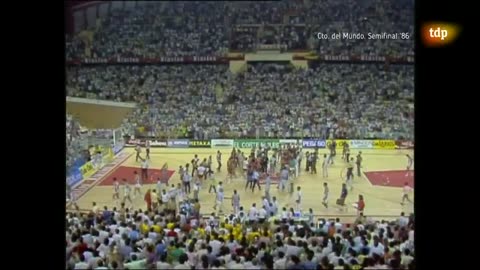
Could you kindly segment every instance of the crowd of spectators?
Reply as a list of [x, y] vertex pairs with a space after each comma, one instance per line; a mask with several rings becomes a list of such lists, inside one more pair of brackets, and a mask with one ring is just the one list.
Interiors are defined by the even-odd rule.
[[80, 126], [78, 122], [72, 116], [67, 114], [66, 119], [66, 165], [67, 171], [75, 162], [82, 154], [82, 150], [84, 150], [84, 146], [82, 142], [82, 135], [80, 131]]
[[[342, 1], [327, 0], [321, 1], [285, 1], [231, 2], [150, 2], [131, 9], [112, 9], [108, 15], [100, 19], [92, 40], [85, 43], [80, 39], [67, 36], [67, 59], [90, 57], [108, 58], [117, 57], [135, 57], [156, 58], [164, 56], [202, 56], [225, 55], [228, 49], [246, 51], [253, 50], [262, 44], [275, 44], [290, 50], [313, 50], [321, 54], [342, 55], [359, 54], [381, 56], [413, 56], [414, 41], [413, 16], [414, 5], [413, 0], [386, 1], [378, 0], [356, 1], [352, 0]], [[394, 40], [375, 40], [317, 39], [318, 32], [330, 35], [334, 33], [363, 33], [366, 37], [368, 32], [379, 34], [384, 33], [408, 33], [408, 39], [404, 36]]]
[[[324, 39], [312, 38], [315, 49], [321, 55], [335, 55], [348, 56], [353, 55], [405, 57], [414, 55], [414, 0], [408, 0], [392, 1], [372, 0], [362, 1], [348, 0], [346, 1], [311, 1], [312, 5], [306, 12], [306, 17], [311, 19], [307, 25], [310, 37], [315, 37], [319, 32], [329, 35], [336, 33], [364, 34], [365, 39], [331, 39], [333, 38]], [[368, 39], [368, 33], [377, 34], [385, 33], [399, 33], [398, 39]], [[408, 38], [404, 35], [401, 33], [408, 33]]]
[[66, 217], [66, 269], [353, 269], [415, 269], [414, 224], [414, 216], [407, 217], [402, 213], [400, 219], [389, 221], [371, 219], [360, 214], [352, 225], [343, 223], [338, 218], [333, 220], [315, 219], [312, 214], [305, 220], [299, 222], [278, 210], [278, 215], [286, 217], [279, 219], [274, 211], [270, 213], [271, 217], [262, 222], [255, 214], [254, 207], [244, 215], [240, 214], [223, 218], [213, 215], [208, 218], [188, 219], [185, 212], [173, 213], [158, 209], [150, 211], [135, 210], [122, 207], [111, 209], [104, 207], [102, 212], [95, 203], [89, 214], [69, 213]]
[[135, 102], [139, 104], [138, 108], [125, 122], [128, 131], [136, 130], [150, 136], [166, 133], [170, 134], [180, 129], [185, 129], [199, 139], [209, 139], [228, 136], [239, 137], [282, 137], [297, 136], [327, 138], [400, 138], [410, 139], [413, 135], [413, 65], [392, 65], [388, 67], [378, 64], [324, 64], [308, 69], [298, 69], [286, 64], [249, 64], [247, 72], [233, 75], [226, 65], [109, 66], [74, 67], [68, 68], [67, 93], [72, 96]]

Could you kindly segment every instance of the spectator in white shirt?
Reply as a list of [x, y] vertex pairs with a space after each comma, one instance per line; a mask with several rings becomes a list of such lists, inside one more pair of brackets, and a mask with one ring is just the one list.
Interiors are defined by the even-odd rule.
[[83, 254], [80, 254], [79, 259], [80, 260], [77, 264], [76, 262], [74, 269], [76, 270], [79, 269], [77, 270], [84, 269], [88, 269], [89, 267], [88, 263], [85, 262], [85, 258]]
[[190, 270], [191, 268], [191, 267], [188, 263], [188, 256], [184, 253], [182, 254], [181, 254], [179, 258], [179, 263], [181, 263], [173, 268], [175, 269], [183, 269]]
[[256, 208], [256, 203], [253, 203], [248, 215], [250, 221], [256, 221], [257, 219], [258, 210]]
[[282, 251], [279, 251], [278, 254], [278, 259], [276, 259], [274, 265], [274, 269], [286, 269], [287, 258], [286, 260], [285, 255], [286, 254]]
[[370, 248], [370, 256], [374, 256], [372, 255], [375, 254], [382, 256], [384, 255], [384, 247], [379, 241], [379, 240], [378, 236], [374, 236], [373, 243]]
[[410, 264], [414, 259], [410, 254], [410, 250], [407, 248], [406, 248], [403, 253], [402, 257], [401, 258], [401, 264], [404, 266], [402, 267], [408, 268]]

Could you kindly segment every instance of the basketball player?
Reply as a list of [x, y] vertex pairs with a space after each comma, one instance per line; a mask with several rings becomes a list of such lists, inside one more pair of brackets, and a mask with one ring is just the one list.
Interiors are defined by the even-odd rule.
[[[344, 207], [345, 205], [345, 201], [348, 194], [347, 187], [345, 183], [342, 184], [341, 194], [340, 198], [337, 201], [337, 205]], [[343, 209], [342, 207], [341, 209]]]
[[333, 156], [331, 152], [330, 153], [328, 156], [327, 161], [328, 161], [327, 163], [328, 167], [329, 165], [333, 165], [334, 161], [333, 163]]
[[404, 185], [402, 192], [403, 193], [402, 198], [401, 206], [402, 205], [404, 205], [405, 200], [406, 200], [411, 203], [413, 202], [409, 199], [408, 195], [412, 190], [412, 189], [408, 184], [408, 182], [405, 182]]
[[353, 176], [354, 178], [353, 171], [353, 166], [354, 168], [353, 162], [354, 162], [353, 158], [351, 158], [347, 165], [346, 182], [349, 186], [351, 191], [353, 188]]
[[300, 148], [297, 155], [297, 170], [296, 168], [297, 174], [297, 178], [300, 174], [301, 169], [301, 165], [303, 158], [303, 150]]
[[219, 182], [219, 183], [216, 195], [216, 199], [215, 204], [213, 208], [214, 209], [216, 210], [218, 205], [218, 207], [219, 213], [223, 213], [223, 206], [224, 196], [224, 192], [222, 184], [222, 182]]
[[150, 142], [148, 139], [145, 144], [146, 155], [146, 159], [150, 159]]
[[124, 194], [123, 203], [126, 204], [124, 203], [128, 200], [130, 203], [132, 207], [133, 205], [133, 203], [131, 197], [131, 188], [129, 184], [126, 179], [123, 179], [124, 187]]
[[245, 158], [243, 162], [243, 173], [244, 177], [248, 178], [247, 177], [247, 173], [249, 162], [247, 158]]
[[259, 190], [261, 190], [261, 188], [259, 182], [260, 175], [258, 171], [256, 170], [254, 170], [252, 174], [252, 191], [253, 193], [256, 185], [257, 185]]
[[[197, 172], [196, 170], [199, 179], [201, 180], [206, 179], [205, 174], [205, 173], [207, 169], [207, 168], [201, 165], [197, 168]], [[193, 174], [192, 175], [193, 177]]]
[[217, 172], [220, 172], [222, 164], [221, 163], [221, 159], [222, 155], [220, 151], [218, 149], [217, 154], [217, 156], [216, 157], [218, 165], [217, 170]]
[[144, 159], [140, 158], [142, 161], [141, 168], [141, 172], [142, 176], [141, 179], [142, 183], [144, 182], [148, 182], [148, 171], [149, 163], [148, 159]]
[[[160, 174], [160, 178], [161, 182], [167, 185], [168, 187], [168, 164], [166, 163], [165, 162], [161, 169]], [[160, 191], [162, 189], [159, 189], [159, 193]]]
[[217, 192], [216, 188], [216, 184], [215, 177], [213, 171], [211, 171], [210, 174], [209, 181], [210, 183], [209, 187], [209, 191], [207, 192], [211, 193], [212, 187], [215, 193]]
[[412, 171], [413, 163], [413, 158], [408, 154], [406, 154], [407, 160], [407, 172], [405, 176], [408, 177], [408, 174], [409, 176], [411, 169]]
[[337, 145], [336, 140], [333, 140], [331, 144], [333, 156], [335, 157], [336, 155], [336, 147]]
[[315, 152], [311, 154], [311, 174], [317, 174], [317, 170], [316, 168], [317, 164], [318, 154], [319, 153]]
[[227, 183], [232, 181], [232, 180], [235, 175], [235, 159], [232, 157], [230, 157], [227, 163], [227, 173], [228, 171], [227, 178]]
[[270, 173], [266, 173], [265, 178], [266, 176], [265, 181], [265, 192], [266, 196], [270, 197], [269, 196], [271, 183], [271, 180]]
[[289, 171], [287, 167], [283, 167], [280, 173], [280, 179], [279, 186], [277, 187], [281, 188], [281, 191], [284, 191], [286, 187], [288, 179], [289, 173]]
[[189, 194], [191, 189], [191, 183], [190, 185], [192, 178], [189, 173], [184, 173], [182, 180], [183, 178], [183, 184], [185, 192], [185, 193]]
[[343, 144], [342, 155], [342, 160], [344, 160], [348, 162], [349, 159], [346, 159], [346, 155], [348, 147], [348, 144], [346, 143]]
[[273, 153], [270, 160], [270, 168], [269, 172], [272, 173], [274, 173], [276, 170], [277, 160], [276, 155], [277, 154]]
[[233, 213], [236, 215], [238, 213], [240, 206], [240, 197], [236, 190], [234, 190], [234, 194], [232, 196], [232, 201]]
[[137, 172], [138, 171], [134, 171], [135, 178], [134, 180], [135, 184], [133, 198], [134, 200], [137, 194], [140, 195], [141, 193], [141, 181], [140, 177]]
[[198, 163], [200, 159], [199, 159], [197, 154], [194, 155], [194, 160], [193, 158], [191, 162], [192, 164], [192, 174], [191, 174], [193, 178], [193, 176], [194, 172], [197, 171], [199, 165]]
[[169, 202], [170, 198], [168, 193], [167, 193], [165, 189], [163, 189], [162, 192], [161, 197], [161, 201], [163, 205], [165, 205]]
[[[161, 191], [163, 188], [162, 182], [160, 177], [158, 177], [157, 180], [157, 184], [156, 184], [158, 192], [162, 192]], [[158, 194], [157, 195], [158, 197]]]
[[198, 200], [198, 196], [200, 188], [200, 183], [197, 179], [197, 181], [195, 181], [193, 189], [193, 196], [194, 200]]
[[141, 149], [140, 144], [137, 144], [136, 149], [135, 147], [136, 155], [135, 161], [138, 162], [138, 159], [142, 157], [140, 157]]
[[328, 178], [328, 161], [329, 163], [328, 159], [327, 154], [324, 154], [324, 159], [322, 165], [322, 174], [323, 178]]
[[112, 198], [116, 203], [119, 199], [120, 201], [120, 185], [115, 177], [113, 179], [114, 186], [114, 190]]
[[307, 151], [305, 155], [306, 162], [306, 166], [305, 168], [306, 172], [309, 172], [310, 171], [311, 163], [311, 159], [310, 155], [311, 155], [309, 151]]
[[327, 183], [325, 181], [323, 185], [324, 187], [324, 195], [322, 200], [322, 204], [327, 208], [328, 208], [328, 202], [329, 188]]
[[185, 201], [187, 199], [187, 195], [184, 189], [182, 189], [182, 185], [179, 183], [177, 185], [176, 192], [177, 202], [179, 203]]
[[177, 191], [177, 189], [174, 184], [172, 184], [169, 190], [169, 198], [172, 200], [176, 201]]
[[300, 211], [301, 212], [302, 195], [301, 188], [300, 186], [297, 186], [296, 201], [295, 200], [296, 204], [296, 211]]
[[350, 149], [348, 143], [345, 143], [344, 146], [346, 146], [345, 155], [345, 160], [348, 162], [350, 159]]
[[212, 157], [210, 154], [207, 162], [207, 168], [209, 172], [211, 170], [212, 162]]
[[358, 177], [361, 177], [361, 172], [360, 167], [361, 169], [361, 164], [363, 160], [362, 155], [361, 157], [362, 152], [360, 150], [357, 156], [356, 155], [356, 159], [357, 173]]

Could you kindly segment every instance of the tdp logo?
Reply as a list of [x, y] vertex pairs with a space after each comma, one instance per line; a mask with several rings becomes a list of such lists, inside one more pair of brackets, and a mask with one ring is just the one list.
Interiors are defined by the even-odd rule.
[[433, 38], [441, 38], [439, 39], [444, 40], [448, 35], [448, 30], [443, 29], [443, 30], [439, 27], [435, 30], [432, 28], [429, 29], [430, 37]]
[[427, 23], [423, 25], [421, 34], [423, 42], [427, 47], [437, 47], [446, 45], [453, 42], [458, 36], [460, 32], [460, 28], [457, 24], [437, 22]]

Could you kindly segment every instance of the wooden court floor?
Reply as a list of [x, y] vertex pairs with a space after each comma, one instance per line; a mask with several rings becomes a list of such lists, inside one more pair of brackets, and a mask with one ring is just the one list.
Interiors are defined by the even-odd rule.
[[[354, 218], [356, 211], [351, 207], [346, 211], [341, 211], [335, 205], [335, 201], [340, 195], [343, 171], [346, 164], [341, 160], [341, 155], [337, 155], [334, 165], [329, 168], [329, 178], [322, 178], [321, 165], [322, 157], [317, 166], [318, 174], [314, 175], [304, 172], [305, 161], [302, 161], [302, 171], [299, 177], [294, 181], [295, 189], [298, 185], [302, 187], [303, 197], [302, 209], [305, 211], [312, 207], [315, 215], [336, 216]], [[368, 216], [387, 219], [394, 216], [398, 216], [402, 211], [406, 214], [413, 213], [413, 204], [407, 202], [404, 206], [400, 205], [403, 190], [399, 187], [393, 187], [378, 185], [372, 185], [363, 173], [361, 178], [355, 176], [353, 190], [349, 192], [346, 202], [349, 206], [357, 201], [359, 193], [363, 195], [365, 200], [365, 215]], [[225, 183], [226, 173], [226, 161], [232, 149], [197, 149], [152, 148], [151, 155], [150, 168], [159, 169], [167, 161], [170, 170], [175, 170], [169, 181], [169, 185], [181, 183], [177, 171], [179, 166], [184, 165], [193, 159], [194, 154], [198, 154], [201, 161], [211, 155], [216, 169], [215, 155], [218, 150], [222, 151], [222, 171], [216, 174], [216, 179]], [[361, 149], [364, 161], [363, 168], [365, 172], [376, 171], [405, 170], [407, 162], [405, 154], [413, 152], [409, 150], [375, 150]], [[87, 210], [92, 208], [92, 202], [96, 202], [102, 210], [104, 205], [110, 208], [117, 206], [112, 198], [113, 186], [104, 186], [96, 185], [78, 199], [79, 208]], [[251, 190], [245, 191], [245, 180], [240, 176], [229, 184], [224, 184], [226, 198], [232, 196], [234, 188], [239, 192], [241, 199], [241, 205], [248, 210], [254, 202], [261, 206], [263, 191], [256, 190], [253, 194]], [[202, 213], [208, 214], [213, 213], [214, 195], [208, 193], [208, 184], [204, 184], [199, 195]], [[270, 192], [272, 196], [276, 196], [280, 206], [294, 206], [294, 200], [290, 194], [276, 189], [276, 185], [272, 185]], [[329, 208], [325, 208], [321, 203], [323, 195], [323, 182], [327, 182], [330, 188]], [[140, 163], [134, 161], [136, 156], [132, 155], [120, 166], [140, 167]], [[143, 195], [135, 198], [133, 207], [145, 209]], [[224, 212], [229, 214], [232, 210], [230, 200], [225, 200]], [[154, 184], [142, 186], [142, 193], [151, 188], [157, 188]], [[133, 148], [127, 148], [122, 151], [133, 154]], [[352, 150], [352, 157], [357, 154], [359, 150]], [[320, 151], [321, 156], [328, 151], [324, 149]], [[250, 151], [247, 149], [242, 149], [245, 154]], [[413, 193], [409, 197], [413, 200]], [[132, 184], [134, 179], [129, 179]]]

